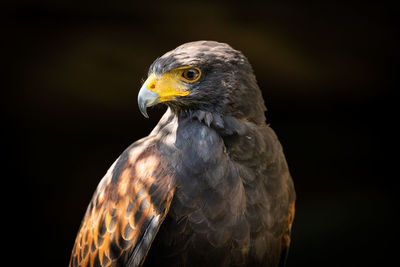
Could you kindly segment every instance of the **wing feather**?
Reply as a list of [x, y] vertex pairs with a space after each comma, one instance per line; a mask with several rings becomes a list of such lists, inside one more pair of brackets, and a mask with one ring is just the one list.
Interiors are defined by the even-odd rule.
[[175, 189], [170, 167], [164, 161], [155, 147], [142, 140], [128, 148], [112, 166], [100, 183], [90, 203], [75, 241], [70, 261], [70, 266], [118, 266], [122, 264], [129, 266], [140, 266], [145, 258], [153, 240], [169, 209]]

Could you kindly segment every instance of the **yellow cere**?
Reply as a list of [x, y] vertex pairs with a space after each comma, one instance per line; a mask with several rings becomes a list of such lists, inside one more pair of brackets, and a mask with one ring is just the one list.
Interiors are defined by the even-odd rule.
[[153, 73], [149, 76], [145, 82], [145, 86], [146, 86], [148, 90], [155, 92], [160, 96], [159, 102], [169, 101], [174, 99], [177, 96], [185, 96], [191, 94], [187, 89], [187, 85], [179, 78], [183, 70], [177, 69], [167, 73], [160, 75], [162, 76], [157, 76]]

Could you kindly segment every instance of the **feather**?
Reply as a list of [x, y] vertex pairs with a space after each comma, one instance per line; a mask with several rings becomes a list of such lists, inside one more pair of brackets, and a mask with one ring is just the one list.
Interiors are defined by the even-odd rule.
[[135, 143], [122, 154], [100, 183], [92, 199], [92, 203], [89, 207], [83, 220], [71, 256], [70, 266], [114, 266], [121, 261], [138, 267], [145, 257], [153, 239], [168, 212], [169, 206], [172, 200], [174, 188], [168, 165], [163, 162], [154, 146], [139, 146]]

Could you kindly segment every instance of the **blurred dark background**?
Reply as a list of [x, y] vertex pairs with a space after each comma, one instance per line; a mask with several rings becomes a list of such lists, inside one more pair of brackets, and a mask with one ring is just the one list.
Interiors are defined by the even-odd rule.
[[15, 188], [2, 187], [8, 205], [18, 216], [7, 216], [11, 223], [18, 227], [13, 239], [17, 241], [16, 251], [22, 263], [27, 261], [44, 266], [66, 266], [80, 222], [96, 186], [111, 164], [128, 145], [149, 133], [163, 113], [163, 108], [150, 109], [150, 119], [144, 119], [137, 107], [137, 93], [152, 61], [166, 52], [185, 42], [205, 39], [226, 42], [244, 53], [253, 65], [268, 108], [267, 119], [282, 141], [298, 195], [292, 243], [287, 266], [337, 266], [382, 265], [388, 263], [394, 248], [397, 231], [395, 216], [397, 209], [396, 173], [389, 168], [395, 161], [394, 133], [391, 128], [399, 119], [393, 116], [395, 109], [395, 76], [393, 58], [398, 55], [397, 30], [394, 22], [395, 8], [384, 3], [339, 3], [332, 1], [290, 4], [286, 2], [262, 3], [250, 1], [199, 1], [131, 2], [81, 2], [41, 0], [37, 1], [3, 2], [1, 11], [3, 58], [5, 81], [2, 92], [3, 127], [2, 142], [6, 181], [17, 181]]

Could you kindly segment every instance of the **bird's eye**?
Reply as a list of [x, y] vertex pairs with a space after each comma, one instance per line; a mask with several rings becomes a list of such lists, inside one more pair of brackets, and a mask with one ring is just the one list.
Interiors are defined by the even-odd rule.
[[201, 75], [201, 71], [197, 68], [191, 68], [183, 71], [181, 77], [185, 80], [189, 82], [193, 82], [197, 81], [200, 77]]

